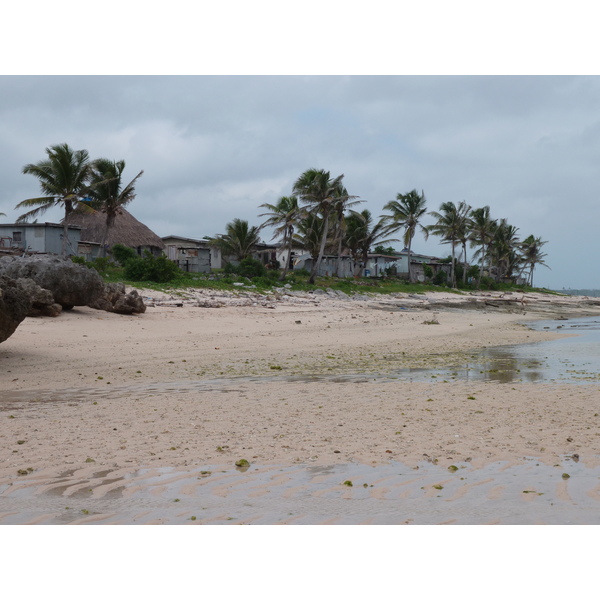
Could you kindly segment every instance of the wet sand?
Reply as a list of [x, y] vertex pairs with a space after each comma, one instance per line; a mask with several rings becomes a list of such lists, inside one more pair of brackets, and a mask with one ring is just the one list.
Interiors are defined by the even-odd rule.
[[[514, 523], [597, 523], [600, 494], [597, 483], [600, 464], [600, 403], [595, 382], [587, 385], [442, 381], [422, 382], [378, 377], [394, 369], [449, 364], [461, 354], [482, 348], [556, 338], [556, 332], [530, 330], [518, 322], [549, 316], [547, 304], [542, 311], [433, 309], [409, 302], [399, 311], [397, 298], [390, 305], [329, 299], [317, 302], [211, 308], [157, 304], [142, 315], [127, 317], [78, 308], [55, 319], [27, 319], [1, 348], [2, 390], [0, 405], [0, 523], [335, 523], [339, 524]], [[252, 464], [244, 473], [234, 467], [241, 458]], [[580, 314], [561, 306], [554, 315]]]

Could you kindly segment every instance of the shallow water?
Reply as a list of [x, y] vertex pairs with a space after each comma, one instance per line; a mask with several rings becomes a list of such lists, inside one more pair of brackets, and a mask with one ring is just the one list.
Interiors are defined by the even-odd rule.
[[451, 380], [470, 381], [491, 381], [501, 383], [533, 382], [538, 383], [589, 383], [600, 382], [600, 317], [586, 317], [577, 319], [537, 321], [526, 325], [535, 330], [547, 330], [571, 336], [554, 340], [527, 344], [486, 348], [473, 352], [464, 360], [442, 369], [402, 369], [395, 371], [393, 375], [415, 381]]
[[426, 461], [413, 468], [397, 462], [375, 467], [362, 464], [327, 466], [308, 465], [251, 467], [247, 472], [206, 467], [181, 470], [170, 468], [151, 469], [133, 468], [129, 471], [89, 473], [65, 472], [54, 478], [32, 475], [7, 484], [0, 481], [0, 524], [375, 524], [600, 524], [600, 468], [587, 468], [565, 457], [560, 465], [548, 466], [529, 458], [516, 467], [497, 461], [483, 468], [474, 468], [470, 463], [457, 463], [455, 473]]
[[0, 408], [7, 409], [24, 401], [55, 402], [75, 402], [131, 393], [191, 393], [199, 391], [209, 391], [221, 393], [231, 393], [239, 391], [230, 386], [237, 384], [276, 381], [305, 382], [346, 382], [363, 383], [369, 381], [407, 380], [420, 382], [447, 381], [488, 381], [512, 384], [522, 382], [547, 383], [600, 383], [600, 317], [586, 317], [577, 319], [540, 321], [526, 324], [533, 329], [545, 329], [571, 336], [560, 339], [526, 344], [485, 348], [469, 353], [466, 359], [444, 368], [413, 368], [393, 369], [384, 373], [356, 373], [342, 374], [248, 376], [197, 381], [193, 380], [115, 385], [110, 390], [94, 388], [66, 388], [59, 390], [13, 391], [0, 393]]

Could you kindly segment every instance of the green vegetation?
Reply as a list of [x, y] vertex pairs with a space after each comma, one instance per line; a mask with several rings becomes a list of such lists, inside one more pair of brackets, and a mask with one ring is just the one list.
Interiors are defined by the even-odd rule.
[[101, 250], [104, 255], [108, 235], [119, 209], [135, 199], [135, 182], [142, 175], [143, 170], [129, 183], [123, 187], [122, 182], [122, 174], [125, 167], [125, 161], [112, 161], [102, 158], [91, 161], [87, 150], [73, 150], [67, 143], [46, 147], [47, 158], [35, 164], [26, 164], [21, 171], [38, 179], [43, 196], [20, 201], [14, 209], [30, 209], [18, 218], [17, 222], [26, 222], [33, 218], [43, 214], [52, 207], [59, 206], [64, 209], [62, 255], [66, 256], [67, 248], [70, 243], [68, 236], [69, 217], [76, 211], [101, 211], [106, 217]]
[[[268, 211], [258, 216], [267, 217], [261, 225], [251, 226], [247, 221], [237, 218], [226, 224], [224, 233], [205, 239], [220, 249], [225, 260], [235, 260], [238, 264], [227, 264], [222, 277], [205, 277], [182, 273], [174, 262], [163, 256], [156, 257], [148, 253], [140, 258], [132, 248], [116, 245], [112, 247], [112, 261], [103, 256], [89, 263], [78, 257], [73, 260], [94, 268], [109, 281], [135, 282], [151, 288], [156, 284], [170, 283], [175, 287], [209, 287], [226, 290], [234, 283], [249, 283], [259, 291], [271, 291], [276, 280], [291, 284], [293, 289], [311, 290], [317, 287], [328, 287], [351, 293], [366, 285], [380, 293], [429, 291], [428, 286], [414, 284], [416, 263], [411, 262], [413, 241], [416, 234], [439, 236], [441, 244], [450, 244], [451, 255], [438, 263], [448, 263], [451, 267], [443, 269], [434, 261], [422, 265], [425, 281], [434, 286], [464, 289], [512, 290], [514, 281], [526, 281], [525, 291], [533, 290], [533, 273], [537, 265], [546, 266], [542, 249], [547, 242], [533, 235], [518, 239], [518, 228], [508, 223], [505, 218], [492, 219], [489, 206], [473, 208], [465, 202], [444, 201], [436, 212], [428, 210], [424, 191], [401, 193], [382, 207], [387, 213], [374, 218], [369, 210], [356, 211], [351, 208], [360, 202], [342, 185], [344, 175], [333, 176], [325, 169], [308, 169], [292, 184], [291, 195], [280, 197], [274, 204], [264, 203], [259, 207]], [[76, 211], [99, 211], [105, 216], [100, 253], [106, 253], [110, 231], [120, 210], [135, 198], [135, 184], [142, 174], [142, 170], [127, 184], [122, 183], [125, 162], [103, 158], [91, 160], [86, 150], [74, 150], [64, 143], [46, 148], [47, 159], [23, 167], [23, 173], [32, 175], [39, 181], [42, 197], [23, 200], [15, 208], [28, 210], [17, 219], [23, 223], [58, 205], [65, 212], [62, 253], [66, 254], [68, 239], [68, 218]], [[383, 266], [383, 277], [366, 281], [359, 277], [368, 266], [368, 253], [399, 254], [386, 243], [400, 241], [391, 237], [401, 231], [408, 260], [407, 285], [396, 278], [392, 284], [383, 283], [395, 275], [395, 266]], [[260, 242], [260, 233], [263, 227], [274, 227], [273, 239], [280, 239], [287, 252], [286, 265], [280, 265], [273, 259], [267, 268], [252, 256]], [[352, 257], [355, 281], [330, 280], [317, 276], [324, 255], [337, 257], [334, 273], [341, 275], [342, 256]], [[292, 247], [299, 248], [312, 257], [312, 272], [290, 270]], [[435, 222], [426, 226], [421, 223], [429, 215]], [[474, 249], [470, 264], [467, 254], [467, 245]]]
[[176, 279], [180, 271], [179, 267], [172, 261], [163, 255], [157, 257], [146, 251], [143, 257], [137, 257], [129, 259], [125, 264], [124, 269], [124, 274], [126, 278], [132, 281], [151, 281], [159, 283], [166, 283]]
[[[248, 291], [265, 294], [274, 293], [284, 285], [289, 285], [288, 290], [309, 292], [319, 289], [339, 290], [349, 295], [356, 294], [423, 294], [429, 292], [442, 291], [460, 294], [462, 289], [466, 291], [475, 289], [476, 284], [458, 285], [458, 290], [432, 283], [411, 283], [401, 279], [385, 277], [352, 278], [318, 277], [313, 285], [309, 283], [310, 274], [305, 270], [290, 271], [285, 280], [281, 282], [278, 271], [266, 270], [266, 275], [255, 277], [249, 277], [236, 273], [238, 266], [209, 273], [189, 273], [181, 271], [172, 263], [174, 269], [169, 266], [169, 273], [173, 277], [167, 281], [151, 280], [152, 271], [141, 270], [140, 276], [146, 279], [134, 279], [129, 276], [133, 273], [114, 263], [96, 265], [98, 260], [86, 263], [79, 257], [74, 257], [75, 261], [97, 269], [106, 282], [121, 282], [127, 285], [172, 293], [196, 289], [210, 289], [235, 292]], [[534, 288], [506, 283], [498, 283], [493, 286], [496, 290], [522, 292], [538, 292], [552, 294], [558, 294], [544, 288]], [[170, 262], [166, 259], [160, 259], [159, 264]], [[242, 282], [243, 286], [233, 284]]]

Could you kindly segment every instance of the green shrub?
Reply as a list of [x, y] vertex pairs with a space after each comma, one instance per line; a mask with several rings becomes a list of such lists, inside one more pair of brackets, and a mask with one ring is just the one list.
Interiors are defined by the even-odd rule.
[[136, 259], [140, 258], [134, 249], [130, 247], [120, 244], [116, 244], [112, 247], [111, 252], [113, 257], [121, 266], [125, 266], [128, 261], [132, 259]]
[[273, 284], [274, 283], [272, 279], [266, 276], [261, 276], [263, 277], [256, 277], [252, 278], [252, 283], [258, 287], [261, 288], [271, 288]]
[[249, 257], [242, 260], [238, 266], [238, 275], [252, 279], [252, 278], [257, 277], [263, 277], [267, 275], [267, 270], [265, 266], [258, 260]]
[[436, 273], [431, 282], [435, 285], [446, 285], [447, 279], [447, 275], [445, 271], [441, 270]]
[[107, 271], [110, 266], [111, 260], [107, 257], [98, 257], [91, 262], [89, 265], [98, 271], [98, 273], [103, 274]]
[[237, 265], [228, 262], [225, 266], [224, 271], [225, 275], [231, 275], [233, 274], [251, 279], [258, 277], [266, 277], [268, 272], [265, 266], [258, 260], [249, 257], [239, 261], [241, 262]]
[[176, 278], [181, 274], [179, 267], [164, 255], [156, 257], [146, 251], [143, 258], [137, 257], [131, 258], [127, 260], [124, 266], [124, 273], [126, 278], [132, 281], [150, 281], [160, 283], [165, 283], [171, 281]]
[[499, 289], [499, 286], [497, 282], [492, 278], [488, 276], [482, 276], [480, 284], [481, 289], [491, 290], [494, 291]]

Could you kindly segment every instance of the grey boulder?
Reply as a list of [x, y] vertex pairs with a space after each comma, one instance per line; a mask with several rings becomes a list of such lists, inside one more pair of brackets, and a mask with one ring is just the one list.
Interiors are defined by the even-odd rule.
[[124, 284], [120, 283], [110, 283], [105, 285], [102, 295], [88, 305], [92, 308], [120, 314], [137, 314], [146, 312], [146, 306], [142, 298], [135, 289], [127, 293]]
[[29, 313], [32, 303], [28, 292], [23, 287], [21, 283], [5, 276], [0, 276], [0, 343], [9, 338]]
[[104, 283], [98, 272], [85, 266], [73, 263], [70, 259], [56, 256], [32, 256], [28, 257], [0, 257], [0, 274], [15, 279], [25, 278], [31, 279], [42, 288], [50, 291], [56, 304], [60, 304], [63, 309], [68, 310], [76, 306], [86, 306], [93, 302], [104, 292]]

